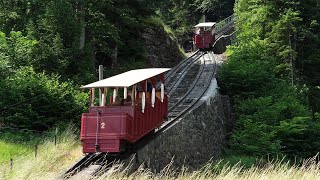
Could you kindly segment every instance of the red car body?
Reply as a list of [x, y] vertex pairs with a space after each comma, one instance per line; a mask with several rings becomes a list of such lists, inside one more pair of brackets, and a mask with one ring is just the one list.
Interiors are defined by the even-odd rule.
[[[128, 144], [132, 144], [142, 138], [147, 134], [153, 131], [163, 123], [164, 118], [168, 113], [168, 97], [163, 93], [164, 89], [156, 90], [157, 76], [160, 82], [164, 83], [164, 72], [167, 70], [163, 68], [158, 68], [164, 70], [153, 73], [151, 77], [142, 74], [137, 78], [142, 80], [137, 83], [133, 82], [135, 86], [139, 84], [141, 88], [140, 89], [132, 88], [132, 93], [134, 97], [132, 103], [124, 105], [109, 105], [91, 106], [88, 113], [83, 113], [81, 120], [81, 139], [84, 153], [93, 153], [97, 152], [114, 153], [120, 152]], [[153, 92], [149, 92], [147, 88], [148, 79], [154, 88]], [[101, 88], [111, 87], [102, 83], [103, 84], [96, 87]], [[123, 81], [130, 81], [130, 77], [128, 79]], [[123, 77], [130, 76], [130, 73]], [[95, 93], [91, 91], [91, 96]], [[90, 102], [93, 102], [92, 97]], [[89, 86], [90, 89], [93, 88]], [[119, 88], [115, 86], [114, 88]]]
[[199, 24], [195, 26], [195, 33], [193, 37], [193, 43], [196, 48], [202, 50], [210, 50], [214, 44], [215, 40], [215, 23], [211, 22], [206, 22], [208, 23], [199, 23]]

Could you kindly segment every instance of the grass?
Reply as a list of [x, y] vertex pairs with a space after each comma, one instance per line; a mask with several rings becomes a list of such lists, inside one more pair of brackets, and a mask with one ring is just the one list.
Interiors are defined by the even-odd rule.
[[[279, 179], [283, 180], [290, 179], [320, 179], [320, 161], [315, 158], [307, 160], [300, 166], [295, 166], [288, 162], [281, 161], [264, 161], [264, 163], [259, 165], [249, 165], [255, 162], [257, 162], [255, 158], [247, 157], [241, 157], [241, 162], [236, 162], [240, 157], [228, 157], [228, 158], [217, 163], [209, 162], [200, 169], [196, 171], [189, 171], [187, 168], [183, 167], [177, 172], [172, 170], [171, 163], [159, 173], [154, 173], [149, 169], [142, 166], [132, 174], [129, 174], [130, 166], [126, 167], [122, 164], [116, 164], [107, 172], [101, 172], [102, 176], [92, 178], [95, 179], [167, 179], [174, 179], [189, 180], [197, 179], [201, 180], [210, 179], [223, 179], [230, 180], [237, 179], [241, 180], [250, 179]], [[18, 158], [14, 162], [12, 171], [7, 163], [0, 164], [0, 179], [46, 179], [60, 179], [62, 173], [68, 169], [78, 159], [82, 157], [81, 146], [73, 128], [70, 128], [58, 136], [58, 143], [55, 147], [53, 139], [51, 138], [39, 145], [39, 153], [37, 158], [34, 157], [34, 153], [32, 152]]]
[[0, 139], [0, 164], [7, 162], [9, 162], [11, 158], [15, 159], [15, 158], [20, 156], [22, 155], [29, 154], [31, 151], [32, 153], [32, 148], [29, 146], [21, 145], [13, 143], [9, 143], [5, 141], [1, 141]]
[[187, 168], [182, 168], [180, 172], [171, 171], [170, 164], [158, 174], [154, 174], [149, 170], [141, 167], [131, 175], [127, 175], [128, 169], [129, 168], [125, 168], [121, 165], [116, 165], [112, 167], [110, 171], [105, 173], [101, 176], [95, 179], [127, 179], [131, 180], [136, 179], [154, 179], [158, 180], [166, 179], [191, 180], [195, 179], [202, 180], [211, 179], [238, 180], [245, 180], [249, 179], [256, 180], [274, 179], [289, 180], [298, 180], [302, 179], [315, 180], [320, 179], [320, 163], [313, 159], [309, 159], [301, 166], [293, 166], [288, 162], [277, 161], [275, 162], [270, 162], [261, 167], [257, 166], [253, 166], [247, 169], [242, 166], [238, 164], [232, 166], [228, 165], [224, 165], [221, 169], [220, 163], [209, 163], [201, 169], [197, 171], [189, 172]]
[[11, 158], [15, 159], [17, 157], [31, 153], [34, 149], [35, 145], [39, 143], [39, 142], [43, 137], [43, 135], [31, 133], [32, 132], [25, 132], [9, 129], [1, 129], [0, 134], [0, 164], [2, 163], [9, 162]]
[[29, 153], [26, 155], [18, 157], [14, 160], [13, 165], [12, 171], [8, 163], [0, 164], [0, 179], [56, 179], [69, 167], [78, 159], [82, 156], [82, 154], [78, 138], [75, 134], [74, 128], [70, 128], [61, 134], [60, 134], [57, 140], [57, 144], [55, 146], [54, 140], [51, 138], [39, 144], [38, 155], [35, 159], [34, 152]]

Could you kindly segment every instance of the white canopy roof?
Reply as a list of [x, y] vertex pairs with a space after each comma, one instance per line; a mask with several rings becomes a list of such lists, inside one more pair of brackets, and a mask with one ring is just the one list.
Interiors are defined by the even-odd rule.
[[217, 23], [213, 22], [207, 22], [203, 23], [200, 23], [195, 26], [196, 27], [211, 27], [215, 25]]
[[139, 69], [133, 70], [120, 74], [89, 84], [81, 87], [82, 88], [94, 88], [113, 87], [129, 87], [137, 83], [147, 79], [163, 73], [170, 70], [169, 68], [147, 68], [145, 69]]

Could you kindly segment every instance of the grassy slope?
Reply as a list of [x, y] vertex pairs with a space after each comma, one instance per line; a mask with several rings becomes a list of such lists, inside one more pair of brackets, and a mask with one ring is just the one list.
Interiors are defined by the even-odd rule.
[[31, 133], [32, 132], [23, 132], [16, 130], [1, 129], [0, 134], [0, 164], [10, 161], [11, 158], [15, 159], [20, 156], [28, 154], [34, 151], [34, 146], [39, 143], [39, 142], [43, 137], [43, 135]]
[[[169, 164], [162, 172], [156, 174], [151, 173], [150, 170], [142, 168], [138, 170], [134, 173], [127, 177], [127, 170], [121, 170], [121, 165], [115, 165], [111, 171], [96, 179], [191, 179], [271, 179], [319, 179], [320, 175], [320, 163], [317, 164], [312, 161], [308, 164], [301, 167], [297, 167], [291, 166], [287, 163], [279, 162], [267, 163], [259, 167], [253, 167], [245, 169], [238, 164], [233, 166], [219, 164], [213, 163], [209, 163], [199, 171], [189, 172], [185, 169], [182, 170], [178, 173], [171, 171]], [[58, 144], [55, 146], [53, 141], [49, 140], [39, 146], [39, 156], [35, 159], [33, 152], [17, 159], [14, 163], [13, 170], [10, 170], [8, 164], [0, 164], [0, 179], [57, 179], [69, 167], [78, 159], [82, 157], [81, 148], [78, 138], [74, 135], [74, 131], [70, 130], [61, 135], [58, 140]]]
[[12, 143], [0, 140], [0, 164], [7, 162], [9, 162], [11, 158], [15, 159], [15, 158], [20, 156], [23, 155], [28, 154], [33, 151], [32, 150], [30, 146], [21, 145], [14, 143]]
[[52, 138], [39, 145], [38, 155], [36, 159], [34, 156], [34, 152], [33, 151], [23, 156], [17, 157], [14, 161], [13, 168], [11, 171], [8, 163], [4, 163], [0, 164], [0, 179], [56, 179], [69, 167], [78, 159], [82, 156], [82, 154], [78, 137], [75, 136], [73, 130], [68, 130], [60, 135], [56, 147]]

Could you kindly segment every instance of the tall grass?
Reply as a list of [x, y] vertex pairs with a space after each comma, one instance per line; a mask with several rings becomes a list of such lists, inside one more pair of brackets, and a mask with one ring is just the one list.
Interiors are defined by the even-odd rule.
[[[218, 163], [208, 163], [202, 168], [196, 171], [191, 171], [184, 167], [182, 167], [180, 171], [174, 171], [170, 164], [165, 167], [160, 173], [154, 173], [149, 169], [141, 165], [135, 172], [131, 173], [130, 165], [126, 167], [122, 164], [115, 164], [108, 172], [100, 172], [101, 176], [91, 178], [94, 179], [151, 179], [169, 179], [191, 180], [196, 179], [202, 180], [209, 179], [221, 179], [232, 180], [237, 179], [241, 180], [252, 179], [282, 179], [280, 180], [305, 179], [312, 180], [320, 179], [320, 161], [314, 158], [305, 161], [302, 165], [298, 166], [293, 165], [288, 162], [278, 161], [265, 162], [259, 165], [248, 167], [242, 163], [231, 165], [222, 161]], [[54, 141], [50, 139], [41, 144], [40, 143], [38, 156], [35, 158], [33, 152], [14, 161], [13, 168], [11, 171], [9, 164], [0, 164], [0, 179], [31, 179], [29, 180], [38, 179], [60, 179], [63, 172], [64, 172], [82, 156], [81, 147], [78, 138], [75, 134], [73, 128], [69, 128], [59, 136], [57, 145], [55, 146]]]
[[74, 128], [71, 127], [58, 136], [57, 143], [55, 146], [54, 140], [50, 139], [39, 145], [38, 154], [36, 158], [34, 152], [30, 153], [27, 155], [14, 160], [12, 170], [8, 163], [0, 165], [0, 179], [56, 179], [69, 167], [73, 164], [75, 160], [82, 156], [81, 150], [80, 146], [79, 141], [74, 132]]
[[7, 162], [9, 162], [12, 157], [13, 159], [17, 157], [26, 154], [28, 154], [33, 151], [32, 150], [30, 146], [28, 146], [12, 143], [0, 140], [0, 164]]
[[35, 145], [38, 144], [41, 139], [43, 139], [44, 135], [36, 133], [26, 132], [21, 131], [17, 130], [5, 129], [1, 129], [0, 132], [0, 164], [10, 161], [11, 158], [16, 159], [17, 157], [25, 155], [31, 153], [33, 150]]
[[123, 168], [123, 164], [113, 166], [110, 170], [99, 177], [96, 177], [96, 179], [127, 179], [131, 180], [136, 179], [166, 179], [170, 180], [172, 179], [191, 180], [195, 179], [202, 180], [210, 179], [239, 180], [245, 180], [249, 179], [256, 180], [262, 179], [291, 180], [299, 180], [303, 179], [310, 180], [315, 180], [320, 179], [320, 162], [318, 162], [314, 159], [309, 159], [301, 166], [293, 166], [288, 162], [285, 163], [281, 161], [273, 162], [268, 163], [263, 166], [253, 166], [247, 169], [244, 168], [238, 164], [231, 166], [227, 164], [221, 168], [219, 163], [209, 163], [201, 169], [197, 171], [189, 172], [187, 168], [182, 168], [180, 172], [176, 172], [172, 171], [169, 164], [164, 170], [159, 173], [155, 174], [148, 169], [143, 168], [142, 166], [136, 171], [132, 174], [128, 176], [128, 168]]

